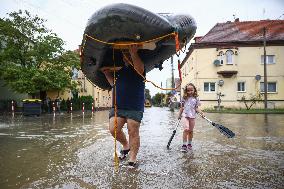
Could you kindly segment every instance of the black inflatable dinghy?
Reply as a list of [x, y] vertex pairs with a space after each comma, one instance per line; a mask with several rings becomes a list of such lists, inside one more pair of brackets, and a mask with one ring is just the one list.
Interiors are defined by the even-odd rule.
[[176, 53], [176, 44], [180, 48], [184, 47], [194, 35], [196, 31], [196, 24], [194, 19], [188, 15], [156, 14], [142, 8], [132, 5], [119, 3], [107, 6], [94, 13], [88, 21], [84, 34], [80, 52], [81, 56], [81, 68], [86, 77], [97, 86], [103, 89], [110, 89], [110, 86], [104, 75], [99, 69], [102, 67], [109, 67], [115, 65], [120, 67], [123, 63], [121, 50], [121, 43], [137, 43], [142, 44], [138, 52], [145, 65], [146, 72], [148, 72], [162, 64], [167, 59]]

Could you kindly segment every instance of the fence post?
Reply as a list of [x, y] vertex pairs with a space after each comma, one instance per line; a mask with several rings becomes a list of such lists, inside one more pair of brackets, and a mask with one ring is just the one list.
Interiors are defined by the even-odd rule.
[[85, 110], [84, 105], [84, 101], [82, 107], [82, 111], [84, 114], [84, 108]]
[[12, 107], [11, 108], [13, 114], [15, 109], [14, 106], [14, 101], [12, 99]]
[[52, 102], [53, 109], [53, 113], [55, 113], [55, 104], [56, 103]]

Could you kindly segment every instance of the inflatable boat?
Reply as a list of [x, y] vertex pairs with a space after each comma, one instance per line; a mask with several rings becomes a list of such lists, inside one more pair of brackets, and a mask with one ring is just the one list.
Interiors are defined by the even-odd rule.
[[139, 48], [138, 53], [145, 65], [145, 71], [148, 72], [155, 68], [161, 67], [162, 63], [186, 45], [194, 35], [197, 27], [194, 19], [189, 15], [157, 14], [136, 6], [127, 4], [120, 3], [118, 4], [114, 4], [104, 7], [93, 14], [88, 21], [84, 33], [80, 50], [81, 62], [81, 68], [86, 77], [97, 86], [103, 89], [110, 89], [110, 86], [100, 68], [104, 67], [121, 66], [124, 64], [121, 50], [128, 44], [138, 44]]

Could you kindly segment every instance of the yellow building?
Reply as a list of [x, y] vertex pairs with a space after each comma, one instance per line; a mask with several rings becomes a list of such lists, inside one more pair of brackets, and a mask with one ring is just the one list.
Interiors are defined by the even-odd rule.
[[[78, 96], [92, 96], [94, 100], [94, 106], [96, 109], [100, 109], [109, 108], [112, 106], [111, 95], [111, 91], [101, 89], [89, 81], [82, 72], [81, 70], [77, 71], [74, 71], [74, 75], [72, 79], [75, 80], [79, 81], [78, 92]], [[66, 90], [59, 93], [60, 92], [54, 91], [48, 91], [48, 92], [47, 96], [51, 98], [51, 100], [55, 100], [58, 96], [66, 100], [68, 97], [69, 99], [74, 96], [70, 90]]]
[[203, 37], [195, 37], [195, 43], [192, 43], [186, 56], [181, 65], [182, 75], [182, 89], [189, 82], [193, 83], [197, 88], [202, 105], [202, 108], [213, 108], [218, 106], [218, 97], [220, 96], [221, 102], [219, 107], [234, 108], [245, 108], [245, 104], [241, 99], [245, 97], [246, 103], [251, 105], [253, 96], [262, 96], [252, 108], [264, 108], [264, 41], [264, 28], [266, 28], [266, 52], [267, 74], [267, 90], [268, 108], [284, 108], [284, 20], [274, 20], [252, 21], [240, 22], [238, 18], [234, 22], [218, 23]]
[[94, 99], [94, 106], [97, 108], [107, 108], [112, 106], [112, 103], [111, 98], [112, 92], [107, 90], [104, 90], [98, 87], [89, 81], [82, 72], [81, 69], [78, 73], [78, 80], [80, 81], [81, 85], [79, 91], [79, 96], [87, 96], [89, 95], [93, 97]]

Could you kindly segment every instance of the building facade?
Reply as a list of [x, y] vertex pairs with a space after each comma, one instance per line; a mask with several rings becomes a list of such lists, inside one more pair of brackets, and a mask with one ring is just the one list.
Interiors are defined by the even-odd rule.
[[[237, 18], [234, 22], [218, 23], [204, 36], [195, 38], [195, 43], [192, 43], [186, 56], [181, 65], [182, 75], [182, 89], [188, 83], [193, 83], [197, 88], [202, 104], [202, 108], [214, 108], [218, 107], [235, 108], [246, 108], [245, 103], [249, 105], [254, 101], [257, 102], [252, 108], [264, 108], [264, 35], [267, 42], [265, 46], [266, 52], [267, 81], [267, 90], [268, 108], [284, 108], [284, 20], [274, 20], [252, 21], [240, 22]], [[264, 34], [264, 27], [266, 32]]]
[[[98, 109], [110, 108], [112, 105], [111, 91], [101, 89], [95, 85], [85, 77], [81, 70], [75, 70], [72, 78], [73, 80], [77, 80], [79, 83], [79, 85], [77, 89], [78, 91], [78, 96], [92, 96], [94, 100], [94, 106], [97, 110]], [[69, 98], [69, 99], [73, 98], [73, 95], [70, 89], [62, 92], [54, 91], [48, 91], [46, 95], [52, 99], [50, 100], [54, 100], [58, 97], [65, 100]]]

